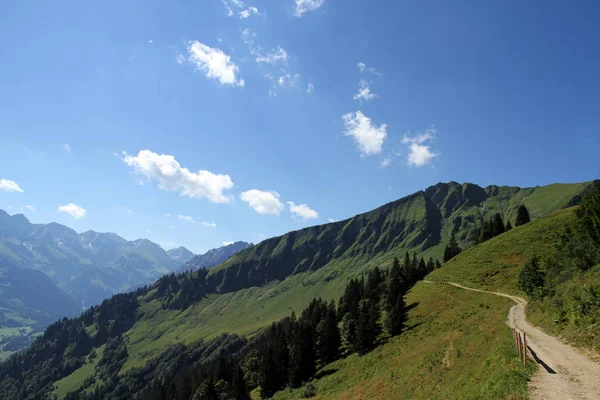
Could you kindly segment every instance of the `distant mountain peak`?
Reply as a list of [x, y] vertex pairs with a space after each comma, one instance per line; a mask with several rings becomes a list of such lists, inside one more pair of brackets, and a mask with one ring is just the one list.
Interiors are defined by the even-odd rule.
[[204, 268], [210, 268], [220, 264], [239, 252], [251, 246], [251, 244], [243, 241], [236, 241], [236, 242], [225, 245], [218, 248], [212, 249], [201, 255], [197, 255], [192, 258], [180, 268], [181, 271], [192, 270], [196, 270]]
[[182, 246], [175, 248], [173, 248], [167, 251], [167, 254], [174, 260], [183, 264], [187, 262], [192, 259], [195, 255], [195, 254], [190, 251], [186, 248]]

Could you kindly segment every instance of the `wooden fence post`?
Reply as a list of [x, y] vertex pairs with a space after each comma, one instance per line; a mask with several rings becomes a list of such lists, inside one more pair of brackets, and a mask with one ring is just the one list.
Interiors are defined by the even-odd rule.
[[521, 336], [519, 332], [517, 332], [518, 339], [519, 355], [521, 362], [522, 360], [522, 343]]
[[527, 365], [527, 343], [526, 334], [524, 331], [523, 336], [523, 353], [524, 351], [523, 360], [523, 364], [525, 368]]

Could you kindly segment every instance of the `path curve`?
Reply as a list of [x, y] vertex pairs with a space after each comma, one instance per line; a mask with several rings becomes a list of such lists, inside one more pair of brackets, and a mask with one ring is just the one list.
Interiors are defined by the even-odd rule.
[[527, 304], [526, 300], [518, 296], [514, 296], [499, 292], [494, 292], [471, 288], [452, 282], [446, 282], [451, 285], [462, 289], [486, 293], [508, 298], [517, 303], [509, 311], [507, 323], [511, 328], [515, 328], [527, 334], [527, 341], [530, 354], [540, 366], [529, 384], [531, 397], [540, 400], [573, 400], [577, 399], [594, 400], [600, 399], [600, 365], [589, 358], [579, 350], [529, 324], [526, 318], [525, 308]]

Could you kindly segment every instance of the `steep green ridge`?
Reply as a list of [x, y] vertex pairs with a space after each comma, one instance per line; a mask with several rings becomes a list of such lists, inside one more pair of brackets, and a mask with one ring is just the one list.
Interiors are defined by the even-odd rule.
[[475, 185], [451, 183], [438, 185], [344, 221], [307, 228], [264, 241], [243, 251], [206, 273], [202, 271], [166, 279], [150, 288], [137, 291], [139, 306], [133, 326], [126, 332], [128, 355], [123, 371], [144, 365], [159, 356], [166, 346], [177, 342], [191, 343], [199, 339], [214, 337], [224, 332], [250, 334], [270, 323], [306, 306], [313, 297], [338, 298], [349, 279], [375, 266], [386, 266], [394, 256], [402, 257], [407, 250], [439, 258], [451, 232], [455, 232], [464, 245], [472, 239], [482, 218], [489, 218], [493, 213], [502, 211], [507, 219], [514, 218], [516, 207], [524, 202], [534, 218], [578, 202], [582, 194], [592, 189], [593, 182], [526, 189], [502, 187], [481, 188]]

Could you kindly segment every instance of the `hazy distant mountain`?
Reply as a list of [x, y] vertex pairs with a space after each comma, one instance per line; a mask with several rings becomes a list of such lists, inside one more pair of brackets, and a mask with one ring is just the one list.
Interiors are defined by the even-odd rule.
[[174, 260], [180, 263], [181, 264], [183, 264], [187, 262], [192, 259], [195, 255], [195, 254], [190, 251], [186, 248], [182, 246], [183, 247], [174, 248], [167, 251], [167, 254]]
[[[8, 315], [22, 316], [35, 315], [35, 311], [57, 318], [73, 314], [72, 304], [77, 304], [75, 312], [99, 303], [106, 298], [168, 273], [184, 263], [173, 259], [158, 245], [146, 239], [130, 242], [115, 234], [90, 231], [79, 234], [70, 228], [57, 223], [33, 224], [22, 214], [11, 216], [0, 209], [0, 270], [7, 271], [0, 279], [0, 304], [14, 304], [8, 311], [0, 309], [0, 323]], [[22, 299], [25, 293], [32, 293], [47, 301], [37, 302], [30, 298]], [[49, 279], [37, 275], [34, 271], [43, 272]], [[53, 304], [57, 306], [46, 310], [45, 306]], [[20, 305], [15, 299], [25, 300]], [[30, 283], [25, 278], [31, 276]], [[15, 287], [22, 288], [16, 292]]]
[[223, 262], [235, 254], [251, 246], [253, 244], [241, 241], [240, 241], [210, 250], [204, 254], [195, 256], [178, 269], [181, 271], [192, 270], [197, 270], [203, 268], [211, 268]]
[[67, 292], [83, 306], [87, 307], [99, 303], [103, 300], [117, 293], [124, 292], [145, 283], [155, 280], [161, 276], [170, 272], [182, 264], [173, 259], [158, 245], [146, 239], [140, 239], [132, 242], [126, 242], [123, 252], [117, 258], [102, 266], [88, 269], [82, 273], [66, 286]]

